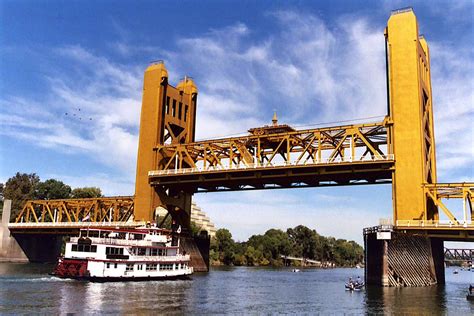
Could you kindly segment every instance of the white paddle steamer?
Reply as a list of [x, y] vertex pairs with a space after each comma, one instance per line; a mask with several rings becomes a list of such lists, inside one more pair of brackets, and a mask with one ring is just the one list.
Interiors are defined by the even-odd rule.
[[60, 257], [52, 274], [58, 277], [89, 280], [94, 281], [114, 281], [172, 279], [188, 278], [193, 272], [193, 268], [189, 266], [190, 256], [185, 253], [181, 254], [179, 250], [179, 237], [178, 233], [171, 234], [171, 231], [155, 228], [139, 228], [131, 230], [124, 229], [90, 228], [88, 229], [81, 229], [79, 237], [73, 237], [66, 243], [64, 256]]

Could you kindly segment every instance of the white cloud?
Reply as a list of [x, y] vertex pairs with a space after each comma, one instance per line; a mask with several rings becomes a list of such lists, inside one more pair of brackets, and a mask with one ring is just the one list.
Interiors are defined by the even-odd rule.
[[474, 124], [474, 80], [472, 76], [474, 70], [472, 60], [472, 48], [463, 50], [444, 43], [431, 43], [430, 47], [434, 116], [434, 123], [437, 159], [437, 165], [442, 181], [447, 182], [460, 180], [451, 178], [450, 173], [467, 167], [467, 177], [474, 178]]
[[14, 97], [1, 100], [1, 105], [4, 110], [0, 117], [2, 127], [1, 134], [33, 143], [38, 146], [63, 152], [72, 152], [81, 153], [101, 162], [105, 165], [113, 168], [126, 179], [134, 179], [141, 95], [141, 73], [134, 68], [115, 64], [103, 57], [98, 57], [80, 46], [67, 46], [55, 50], [54, 56], [73, 67], [58, 70], [47, 78], [50, 86], [50, 91], [43, 102]]

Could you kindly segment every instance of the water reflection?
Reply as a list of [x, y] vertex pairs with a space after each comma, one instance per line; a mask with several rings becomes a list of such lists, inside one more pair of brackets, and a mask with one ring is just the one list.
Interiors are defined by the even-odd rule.
[[445, 314], [446, 308], [446, 291], [444, 286], [433, 286], [429, 287], [398, 288], [390, 287], [367, 287], [365, 294], [366, 294], [365, 304], [367, 313], [379, 313], [390, 314], [395, 313], [420, 314]]

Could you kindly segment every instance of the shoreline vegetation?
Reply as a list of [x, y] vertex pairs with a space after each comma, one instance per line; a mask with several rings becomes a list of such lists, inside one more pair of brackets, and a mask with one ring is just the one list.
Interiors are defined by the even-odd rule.
[[270, 229], [262, 235], [254, 235], [244, 242], [235, 242], [229, 230], [225, 229], [219, 229], [211, 240], [210, 251], [210, 266], [268, 266], [279, 267], [287, 265], [296, 266], [302, 266], [302, 261], [284, 259], [280, 256], [304, 258], [306, 262], [304, 266], [311, 267], [354, 267], [363, 265], [364, 249], [354, 241], [349, 241], [332, 237], [321, 236], [316, 231], [302, 225], [284, 231], [277, 229]]

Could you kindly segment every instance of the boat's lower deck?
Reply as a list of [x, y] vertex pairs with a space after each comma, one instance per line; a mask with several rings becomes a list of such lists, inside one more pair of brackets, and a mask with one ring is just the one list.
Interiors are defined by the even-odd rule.
[[105, 282], [128, 282], [151, 281], [155, 281], [178, 280], [189, 280], [191, 279], [190, 275], [163, 276], [145, 277], [129, 277], [131, 276], [123, 277], [91, 277], [83, 276], [85, 277], [65, 276], [60, 276], [53, 273], [52, 275], [60, 278], [67, 279], [74, 279], [80, 281], [86, 281], [102, 283]]
[[61, 278], [69, 278], [81, 280], [87, 280], [100, 282], [109, 281], [130, 281], [151, 280], [188, 278], [193, 273], [193, 269], [188, 266], [188, 262], [178, 261], [167, 261], [166, 263], [153, 261], [148, 262], [104, 261], [92, 259], [60, 258], [52, 274]]

